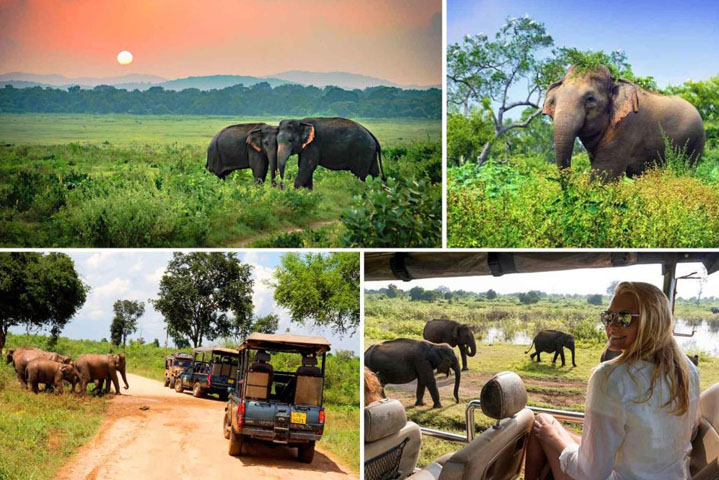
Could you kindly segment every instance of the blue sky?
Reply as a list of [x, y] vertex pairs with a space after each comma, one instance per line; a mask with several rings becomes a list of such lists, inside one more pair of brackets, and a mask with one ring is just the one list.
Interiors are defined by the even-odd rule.
[[646, 0], [621, 1], [615, 0], [541, 0], [447, 0], [447, 45], [461, 42], [466, 34], [486, 33], [491, 38], [505, 22], [506, 16], [519, 17], [528, 14], [532, 19], [544, 23], [547, 31], [553, 38], [556, 46], [574, 47], [583, 50], [625, 51], [636, 75], [653, 76], [661, 88], [671, 84], [680, 84], [689, 79], [700, 80], [719, 74], [719, 0], [688, 0], [684, 1]]
[[[129, 338], [143, 337], [148, 343], [157, 337], [163, 345], [165, 338], [165, 325], [162, 315], [154, 310], [148, 299], [157, 297], [159, 282], [173, 254], [168, 251], [125, 251], [98, 250], [83, 252], [72, 251], [67, 253], [75, 262], [76, 269], [85, 283], [91, 286], [91, 290], [83, 307], [67, 325], [61, 335], [69, 338], [98, 340], [110, 337], [110, 326], [113, 315], [112, 305], [118, 298], [145, 301], [145, 314], [138, 320], [138, 331]], [[239, 252], [238, 256], [242, 262], [253, 265], [254, 290], [253, 301], [255, 315], [277, 314], [280, 318], [279, 333], [285, 332], [289, 327], [294, 334], [322, 335], [332, 343], [332, 350], [350, 350], [359, 353], [359, 336], [339, 338], [328, 330], [314, 329], [291, 323], [287, 311], [274, 305], [273, 288], [264, 282], [271, 279], [274, 270], [280, 263], [281, 252]], [[24, 328], [12, 328], [12, 333], [24, 333]], [[205, 346], [212, 343], [205, 341]]]

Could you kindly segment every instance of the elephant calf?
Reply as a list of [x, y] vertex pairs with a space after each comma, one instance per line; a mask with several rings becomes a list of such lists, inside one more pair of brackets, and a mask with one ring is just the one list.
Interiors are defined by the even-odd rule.
[[7, 356], [7, 364], [13, 363], [16, 371], [17, 378], [21, 388], [27, 389], [26, 378], [26, 368], [28, 364], [34, 360], [39, 359], [49, 360], [66, 364], [71, 364], [71, 357], [52, 352], [48, 352], [34, 347], [22, 347], [9, 350]]
[[537, 362], [540, 362], [540, 352], [555, 353], [552, 363], [556, 363], [557, 357], [561, 355], [562, 367], [566, 366], [565, 365], [564, 347], [570, 349], [572, 356], [572, 365], [576, 368], [575, 357], [575, 340], [573, 336], [564, 332], [553, 330], [541, 330], [534, 338], [525, 354], [529, 352], [534, 344], [535, 352], [530, 355], [531, 359], [537, 358]]
[[423, 340], [399, 338], [371, 346], [364, 352], [364, 365], [376, 374], [382, 387], [387, 384], [404, 384], [417, 380], [416, 401], [415, 406], [424, 405], [423, 398], [425, 387], [429, 389], [433, 402], [433, 408], [438, 408], [442, 406], [439, 398], [439, 394], [434, 375], [435, 370], [441, 373], [449, 374], [449, 368], [453, 369], [455, 374], [454, 395], [455, 400], [459, 402], [458, 393], [461, 375], [458, 359], [452, 347], [447, 344], [437, 344]]
[[72, 363], [66, 364], [50, 360], [37, 359], [30, 362], [26, 367], [26, 380], [27, 384], [31, 385], [32, 391], [37, 394], [39, 392], [38, 385], [41, 383], [45, 385], [46, 392], [52, 388], [58, 394], [63, 394], [63, 386], [62, 381], [65, 380], [71, 383], [73, 393], [76, 385], [80, 380], [79, 373], [76, 368]]
[[256, 183], [263, 183], [266, 178], [269, 165], [276, 163], [277, 145], [277, 134], [278, 128], [264, 123], [248, 123], [228, 126], [215, 135], [208, 146], [207, 153], [206, 169], [223, 179], [234, 170], [250, 168]]
[[423, 332], [424, 339], [434, 343], [446, 343], [453, 347], [459, 346], [462, 360], [462, 371], [468, 370], [467, 363], [467, 356], [474, 357], [476, 353], [476, 342], [470, 326], [446, 319], [429, 320], [425, 325]]

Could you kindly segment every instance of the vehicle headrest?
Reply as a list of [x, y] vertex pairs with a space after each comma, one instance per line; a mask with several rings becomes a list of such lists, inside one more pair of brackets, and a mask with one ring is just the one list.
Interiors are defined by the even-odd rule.
[[481, 391], [480, 397], [481, 407], [484, 414], [491, 418], [498, 420], [511, 417], [524, 408], [527, 402], [527, 392], [522, 380], [515, 372], [505, 371], [497, 374], [484, 385]]
[[316, 366], [318, 362], [317, 363], [317, 358], [313, 356], [303, 356], [302, 359], [302, 366]]
[[262, 362], [260, 363], [268, 362], [271, 360], [271, 356], [269, 354], [262, 350], [258, 350], [255, 357], [255, 362]]
[[407, 419], [404, 407], [398, 400], [388, 399], [382, 399], [371, 403], [364, 408], [365, 442], [373, 442], [392, 435], [402, 429], [407, 424]]

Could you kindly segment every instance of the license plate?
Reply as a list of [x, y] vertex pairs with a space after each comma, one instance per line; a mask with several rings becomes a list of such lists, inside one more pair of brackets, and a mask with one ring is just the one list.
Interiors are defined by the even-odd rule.
[[233, 384], [234, 383], [234, 379], [229, 379], [228, 382], [229, 384]]
[[291, 412], [291, 423], [298, 424], [306, 424], [306, 413], [302, 412]]

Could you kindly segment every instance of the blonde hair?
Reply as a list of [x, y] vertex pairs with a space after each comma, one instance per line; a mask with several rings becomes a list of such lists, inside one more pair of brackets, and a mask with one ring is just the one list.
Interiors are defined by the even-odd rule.
[[640, 402], [647, 402], [652, 395], [657, 381], [660, 377], [665, 378], [669, 386], [669, 399], [662, 407], [673, 407], [670, 413], [680, 416], [688, 412], [689, 400], [689, 370], [686, 357], [682, 352], [673, 335], [673, 320], [669, 301], [662, 291], [655, 286], [644, 282], [621, 282], [616, 287], [614, 297], [624, 294], [629, 294], [635, 297], [639, 306], [638, 328], [635, 340], [620, 356], [611, 361], [615, 367], [625, 363], [632, 363], [638, 360], [643, 360], [654, 364], [655, 368], [651, 378], [649, 392]]
[[364, 369], [364, 385], [365, 395], [364, 400], [365, 406], [371, 403], [382, 399], [382, 387], [376, 375], [366, 367]]

